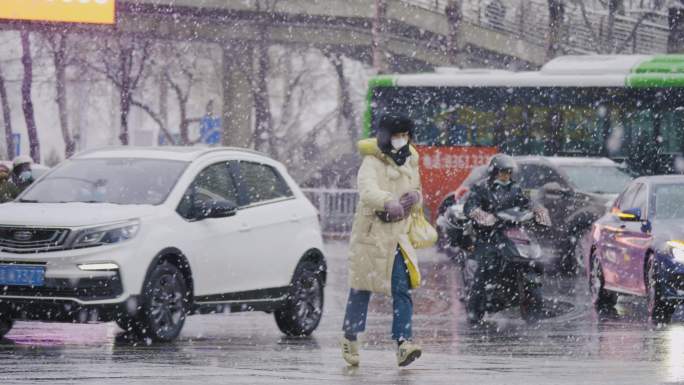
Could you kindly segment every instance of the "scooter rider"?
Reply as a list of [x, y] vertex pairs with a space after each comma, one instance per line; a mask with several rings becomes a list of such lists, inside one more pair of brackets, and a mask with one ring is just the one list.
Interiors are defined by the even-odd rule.
[[[494, 214], [500, 211], [517, 207], [521, 209], [531, 209], [530, 199], [524, 194], [522, 189], [512, 178], [513, 171], [517, 166], [514, 159], [508, 155], [500, 154], [492, 157], [487, 170], [487, 178], [473, 186], [464, 206], [464, 214], [472, 220], [475, 234], [475, 248], [471, 257], [478, 263], [467, 303], [468, 320], [472, 323], [480, 322], [485, 313], [486, 305], [485, 287], [494, 278], [502, 267], [502, 257], [510, 253], [515, 253], [515, 247], [495, 225], [497, 220]], [[538, 208], [534, 210], [538, 219], [545, 221], [546, 209]]]

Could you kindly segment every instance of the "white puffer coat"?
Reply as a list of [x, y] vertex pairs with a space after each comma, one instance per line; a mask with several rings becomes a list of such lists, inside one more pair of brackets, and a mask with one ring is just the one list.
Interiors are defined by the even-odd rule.
[[363, 159], [358, 175], [359, 202], [355, 214], [350, 242], [349, 267], [349, 283], [351, 288], [386, 294], [391, 294], [391, 276], [397, 245], [403, 249], [405, 258], [409, 259], [417, 269], [416, 253], [408, 238], [410, 218], [392, 224], [383, 222], [376, 216], [375, 211], [383, 211], [385, 203], [394, 199], [399, 199], [405, 192], [421, 190], [418, 166], [419, 162], [417, 151], [411, 146], [411, 155], [403, 166], [397, 166], [393, 160], [381, 152], [375, 139], [364, 139], [357, 144]]

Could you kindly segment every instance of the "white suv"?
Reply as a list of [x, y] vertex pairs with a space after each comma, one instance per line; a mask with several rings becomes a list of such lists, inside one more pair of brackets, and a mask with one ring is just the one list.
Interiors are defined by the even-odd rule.
[[258, 311], [274, 312], [278, 327], [287, 335], [308, 335], [316, 329], [322, 315], [326, 265], [316, 210], [287, 173], [283, 165], [256, 152], [229, 148], [141, 148], [124, 147], [97, 150], [80, 154], [64, 162], [39, 179], [14, 202], [0, 205], [0, 337], [7, 333], [15, 319], [62, 321], [66, 322], [115, 321], [124, 329], [155, 341], [169, 341], [178, 337], [187, 314], [211, 312]]

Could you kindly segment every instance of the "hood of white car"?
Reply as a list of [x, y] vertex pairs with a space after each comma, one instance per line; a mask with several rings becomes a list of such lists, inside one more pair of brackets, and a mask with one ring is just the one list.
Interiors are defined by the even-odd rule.
[[0, 226], [58, 227], [77, 227], [98, 225], [138, 218], [143, 218], [155, 214], [161, 207], [149, 205], [120, 205], [104, 203], [27, 203], [12, 202], [0, 205]]

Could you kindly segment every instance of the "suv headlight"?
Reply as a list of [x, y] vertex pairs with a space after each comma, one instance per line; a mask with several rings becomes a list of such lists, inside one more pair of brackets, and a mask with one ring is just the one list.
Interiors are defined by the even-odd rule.
[[120, 243], [133, 238], [137, 235], [140, 225], [138, 219], [126, 222], [111, 225], [96, 227], [79, 231], [72, 245], [73, 248], [89, 247]]
[[671, 240], [666, 243], [669, 247], [674, 260], [680, 263], [684, 263], [684, 243], [683, 241], [675, 240]]

